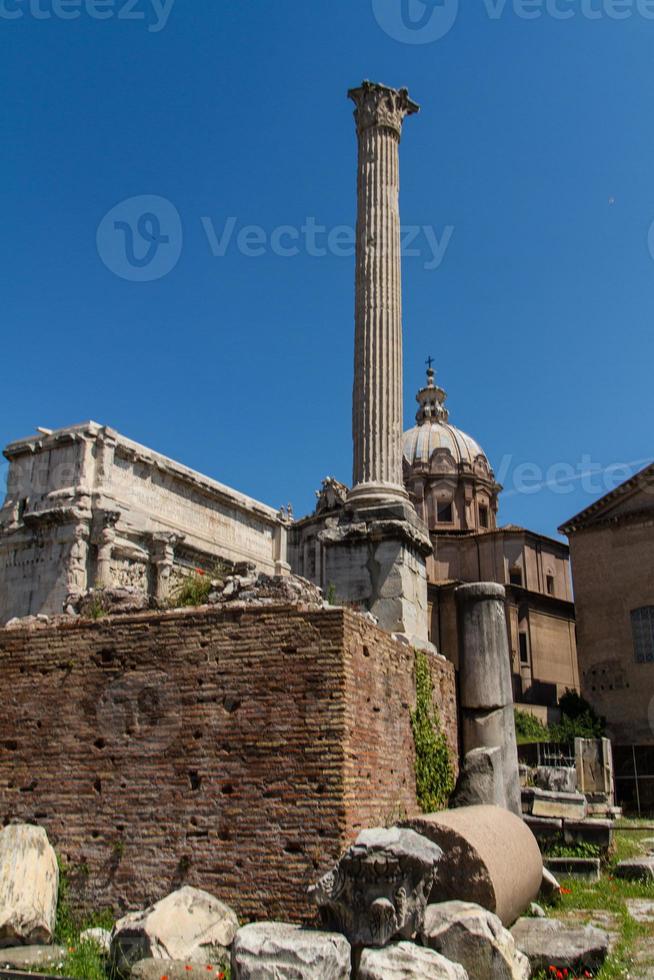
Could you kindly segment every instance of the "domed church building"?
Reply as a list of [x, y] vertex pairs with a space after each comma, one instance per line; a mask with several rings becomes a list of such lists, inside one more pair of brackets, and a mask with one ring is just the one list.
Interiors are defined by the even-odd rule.
[[454, 591], [460, 583], [494, 581], [506, 587], [506, 608], [515, 699], [545, 720], [554, 718], [557, 701], [567, 688], [579, 689], [574, 612], [568, 547], [565, 543], [513, 525], [498, 526], [499, 485], [487, 456], [475, 439], [450, 423], [446, 391], [437, 385], [430, 359], [426, 385], [417, 392], [418, 409], [415, 426], [403, 434], [404, 483], [413, 503], [428, 527], [435, 553], [427, 560], [430, 627], [430, 638], [442, 654], [458, 665], [459, 635]]

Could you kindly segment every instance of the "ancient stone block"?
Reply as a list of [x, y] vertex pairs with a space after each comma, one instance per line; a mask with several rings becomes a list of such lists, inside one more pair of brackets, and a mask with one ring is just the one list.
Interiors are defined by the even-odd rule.
[[45, 945], [52, 941], [55, 924], [59, 877], [56, 855], [43, 828], [24, 824], [16, 824], [5, 827], [0, 834], [0, 946], [8, 947], [20, 945]]
[[439, 846], [443, 852], [430, 898], [432, 904], [458, 899], [480, 905], [497, 915], [505, 926], [514, 922], [538, 895], [542, 880], [542, 857], [537, 841], [522, 819], [501, 808], [488, 806], [474, 806], [425, 815], [405, 823]]
[[[498, 805], [502, 806], [517, 814], [521, 813], [520, 793], [521, 793], [516, 740], [513, 702], [503, 707], [488, 711], [462, 709], [462, 741], [466, 752], [483, 747], [495, 747], [500, 749], [500, 773], [501, 783], [497, 786], [500, 792]], [[493, 802], [486, 799], [485, 803]]]
[[362, 831], [354, 844], [342, 857], [336, 867], [310, 890], [310, 897], [320, 908], [323, 922], [327, 928], [342, 932], [354, 947], [384, 946], [394, 937], [412, 939], [419, 932], [438, 863], [442, 855], [440, 848], [411, 830], [392, 828]]
[[522, 812], [534, 816], [560, 818], [574, 820], [584, 820], [587, 814], [587, 805], [585, 797], [578, 793], [551, 792], [531, 787], [521, 790]]
[[535, 778], [535, 783], [538, 788], [557, 793], [576, 793], [577, 789], [577, 773], [575, 767], [564, 767], [540, 766], [536, 769]]
[[592, 819], [580, 820], [582, 821], [568, 820], [563, 821], [563, 827], [564, 839], [567, 844], [587, 843], [596, 845], [604, 850], [608, 849], [611, 845], [613, 837], [613, 822], [608, 820]]
[[549, 857], [544, 860], [546, 868], [558, 878], [572, 878], [585, 881], [596, 882], [600, 880], [600, 858], [560, 857]]
[[36, 971], [41, 972], [62, 962], [66, 956], [66, 949], [60, 946], [52, 945], [24, 945], [19, 947], [0, 948], [0, 968], [15, 970]]
[[511, 931], [517, 946], [527, 957], [534, 972], [548, 970], [551, 965], [560, 970], [573, 970], [580, 974], [585, 970], [595, 972], [600, 969], [606, 958], [609, 947], [609, 935], [604, 931], [591, 926], [577, 926], [569, 925], [559, 920], [522, 918], [513, 927]]
[[400, 942], [381, 949], [367, 949], [363, 951], [356, 976], [358, 980], [468, 980], [468, 974], [460, 964], [451, 962], [433, 950], [407, 942]]
[[212, 962], [217, 956], [223, 956], [233, 940], [238, 928], [238, 921], [234, 912], [226, 905], [203, 890], [185, 886], [143, 911], [128, 914], [115, 924], [111, 939], [111, 960], [118, 972], [126, 975], [134, 963], [142, 959], [179, 960]]
[[631, 881], [637, 881], [654, 882], [654, 857], [644, 857], [625, 860], [620, 862], [617, 866], [615, 872], [616, 877]]
[[540, 892], [539, 894], [543, 899], [554, 902], [560, 900], [561, 896], [561, 887], [555, 875], [548, 869], [544, 868]]
[[529, 964], [525, 956], [517, 950], [511, 933], [506, 930], [497, 916], [475, 904], [458, 901], [427, 906], [421, 941], [448, 959], [462, 965], [472, 980], [528, 980], [530, 976]]
[[350, 980], [351, 952], [349, 944], [343, 935], [304, 929], [298, 926], [271, 922], [247, 925], [239, 930], [233, 943], [231, 959], [232, 980], [276, 980], [287, 977], [296, 980]]
[[[215, 980], [216, 976], [227, 968], [230, 962], [230, 957], [228, 953], [215, 959], [211, 963], [183, 960], [168, 960], [164, 963], [159, 959], [150, 958], [141, 960], [134, 964], [129, 975], [130, 980], [161, 980], [163, 975], [169, 980], [193, 980], [193, 977], [204, 977], [208, 980]], [[212, 967], [211, 971], [207, 970], [209, 965]]]
[[479, 805], [491, 805], [504, 807], [506, 802], [502, 765], [502, 756], [500, 747], [492, 748], [477, 748], [466, 754], [453, 797], [450, 806], [457, 807]]
[[524, 821], [539, 842], [545, 844], [557, 841], [560, 839], [563, 832], [563, 820], [559, 818], [533, 817], [529, 815], [524, 815]]

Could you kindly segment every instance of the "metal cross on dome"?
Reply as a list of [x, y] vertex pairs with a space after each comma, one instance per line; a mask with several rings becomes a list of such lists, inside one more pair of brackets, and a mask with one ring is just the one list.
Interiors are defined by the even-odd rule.
[[433, 357], [429, 356], [426, 361], [429, 370], [431, 370], [435, 361]]

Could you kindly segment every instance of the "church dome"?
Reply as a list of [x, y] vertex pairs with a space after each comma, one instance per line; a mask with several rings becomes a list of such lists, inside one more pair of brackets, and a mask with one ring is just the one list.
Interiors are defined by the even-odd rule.
[[403, 436], [403, 453], [405, 462], [409, 467], [420, 466], [429, 466], [433, 457], [441, 451], [448, 452], [457, 466], [463, 464], [472, 468], [477, 463], [491, 471], [488, 459], [480, 445], [469, 435], [449, 423], [449, 411], [445, 408], [446, 392], [434, 383], [434, 370], [430, 367], [427, 373], [427, 385], [419, 391], [416, 397], [420, 407], [416, 416], [417, 425], [405, 432]]
[[500, 487], [497, 483], [488, 459], [482, 448], [473, 438], [450, 423], [448, 410], [445, 406], [446, 392], [435, 383], [435, 377], [430, 358], [426, 384], [417, 394], [419, 409], [416, 416], [417, 424], [403, 435], [403, 462], [405, 487], [417, 511], [433, 533], [453, 533], [486, 531], [495, 529]]
[[429, 421], [416, 426], [404, 433], [403, 440], [403, 452], [406, 462], [411, 466], [423, 464], [427, 466], [437, 450], [448, 450], [457, 464], [465, 463], [472, 467], [477, 459], [488, 465], [488, 459], [478, 443], [468, 434], [446, 422], [436, 421]]

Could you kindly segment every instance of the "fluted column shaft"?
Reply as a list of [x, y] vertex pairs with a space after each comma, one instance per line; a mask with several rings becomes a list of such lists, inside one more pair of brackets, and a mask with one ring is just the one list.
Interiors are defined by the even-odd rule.
[[353, 493], [365, 491], [367, 485], [378, 485], [379, 493], [404, 496], [402, 469], [403, 397], [402, 370], [402, 300], [399, 198], [399, 146], [403, 118], [419, 109], [408, 98], [408, 93], [365, 82], [362, 87], [348, 93], [358, 107], [355, 113], [358, 133], [358, 195], [355, 297], [355, 352], [353, 406]]

